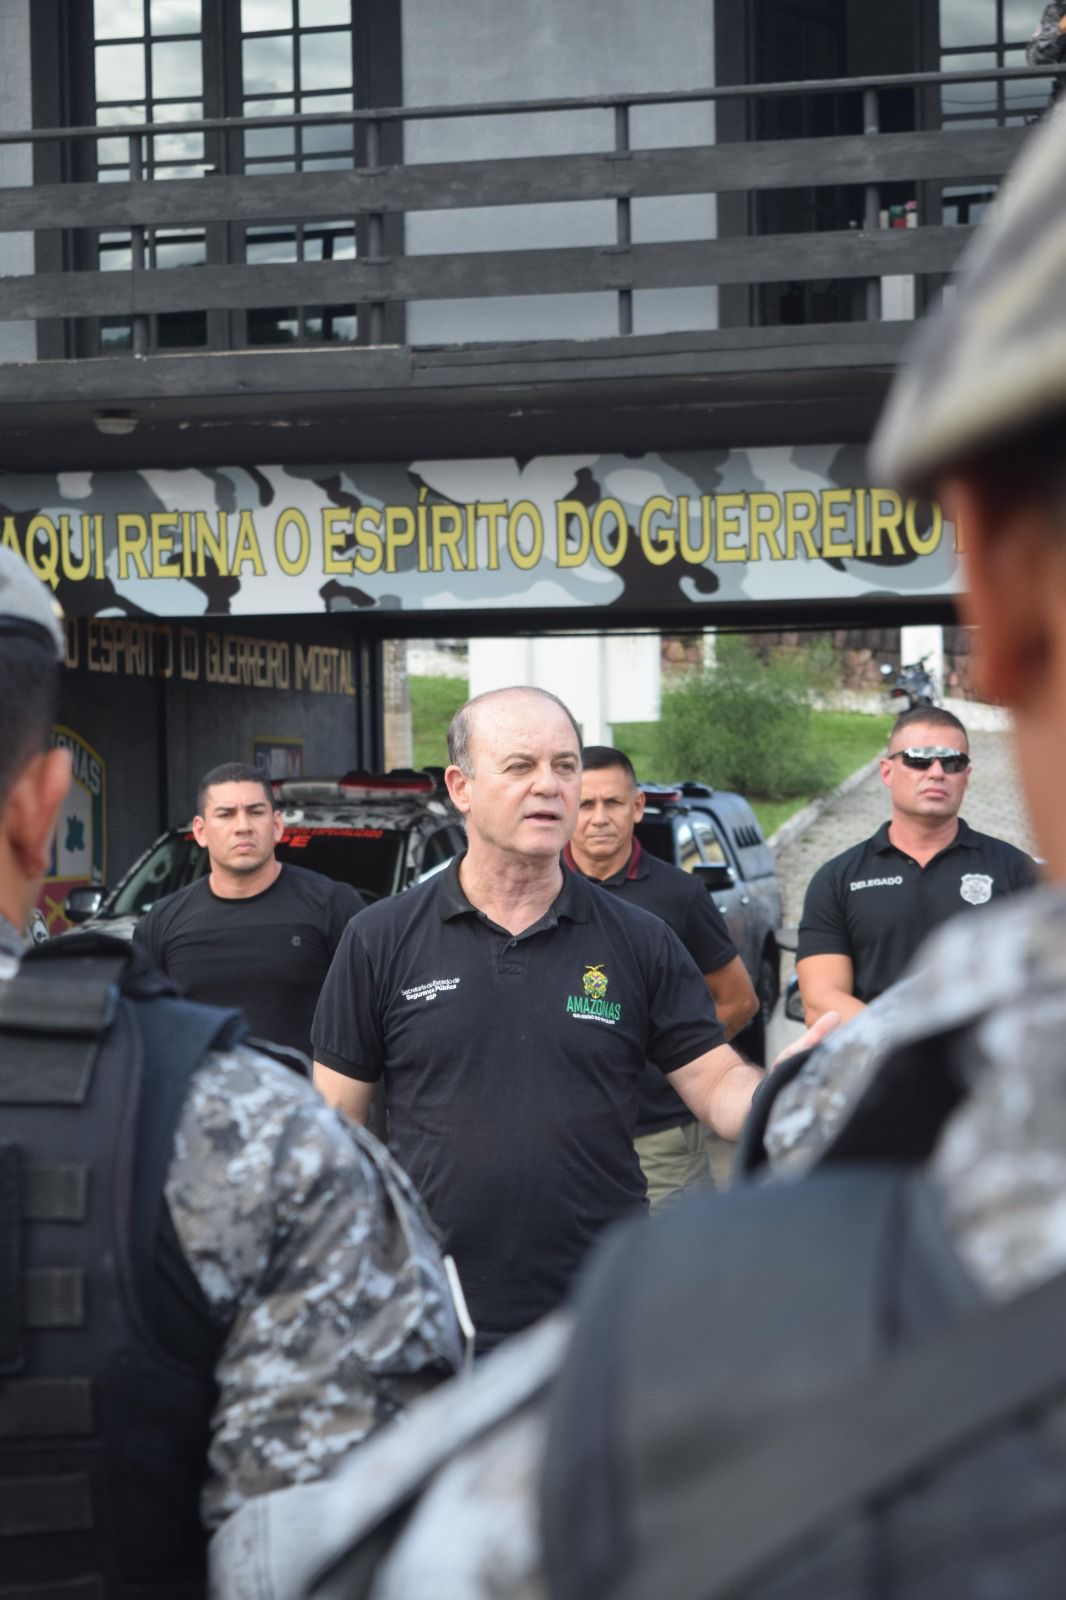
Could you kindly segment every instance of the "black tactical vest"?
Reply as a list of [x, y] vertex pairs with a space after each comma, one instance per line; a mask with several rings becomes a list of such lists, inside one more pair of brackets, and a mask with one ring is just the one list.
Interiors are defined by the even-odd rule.
[[165, 980], [138, 970], [128, 947], [109, 938], [81, 936], [29, 951], [16, 978], [0, 983], [0, 1600], [192, 1600], [205, 1594], [205, 1536], [198, 1514], [215, 1389], [212, 1374], [221, 1339], [177, 1242], [163, 1195], [176, 1127], [193, 1072], [211, 1046], [229, 1044], [244, 1031], [239, 1015], [178, 1001]]
[[[1017, 1600], [1061, 1600], [1066, 1580], [1066, 1275], [997, 1306], [985, 1300], [960, 1261], [922, 1167], [966, 1085], [947, 1040], [926, 1040], [890, 1057], [810, 1177], [694, 1199], [667, 1216], [616, 1233], [587, 1274], [573, 1341], [550, 1399], [549, 1435], [542, 1480], [542, 1528], [551, 1600]], [[747, 1137], [749, 1171], [758, 1167], [763, 1122], [756, 1115]]]

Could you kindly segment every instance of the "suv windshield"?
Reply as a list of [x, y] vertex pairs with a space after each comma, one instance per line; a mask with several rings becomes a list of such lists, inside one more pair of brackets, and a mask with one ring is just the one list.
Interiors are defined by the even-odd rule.
[[[335, 826], [288, 826], [276, 848], [276, 858], [351, 884], [370, 900], [395, 894], [401, 886], [406, 834], [396, 830]], [[209, 865], [207, 853], [197, 845], [191, 833], [167, 834], [120, 887], [107, 908], [107, 916], [142, 916], [158, 900], [205, 876]]]

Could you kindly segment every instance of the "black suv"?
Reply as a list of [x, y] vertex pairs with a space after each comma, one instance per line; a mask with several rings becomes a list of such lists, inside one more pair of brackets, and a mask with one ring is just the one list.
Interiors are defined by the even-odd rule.
[[[285, 829], [276, 848], [277, 857], [353, 885], [368, 902], [398, 893], [443, 866], [465, 847], [465, 832], [443, 786], [442, 772], [395, 771], [384, 775], [353, 773], [339, 779], [299, 779], [274, 781], [273, 786]], [[72, 891], [65, 909], [72, 922], [126, 937], [156, 901], [207, 874], [208, 854], [197, 844], [188, 824], [162, 834], [126, 873], [115, 888], [79, 888]]]
[[740, 795], [692, 782], [667, 786], [641, 784], [646, 800], [644, 816], [635, 829], [637, 838], [650, 853], [700, 878], [722, 913], [732, 939], [752, 979], [759, 1002], [759, 1012], [735, 1042], [741, 1051], [760, 1063], [764, 1060], [766, 1028], [780, 991], [780, 955], [776, 933], [782, 922], [782, 902], [774, 858], [750, 805]]

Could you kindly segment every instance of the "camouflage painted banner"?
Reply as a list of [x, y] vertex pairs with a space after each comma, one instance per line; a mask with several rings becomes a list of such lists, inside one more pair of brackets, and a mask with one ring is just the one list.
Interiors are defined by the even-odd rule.
[[866, 484], [864, 451], [859, 446], [812, 446], [637, 456], [601, 455], [375, 464], [62, 474], [48, 478], [8, 476], [0, 489], [0, 542], [21, 552], [71, 616], [179, 617], [359, 610], [438, 612], [529, 609], [710, 610], [717, 603], [764, 605], [781, 601], [951, 595], [959, 586], [956, 535], [936, 505], [904, 501], [894, 491]]

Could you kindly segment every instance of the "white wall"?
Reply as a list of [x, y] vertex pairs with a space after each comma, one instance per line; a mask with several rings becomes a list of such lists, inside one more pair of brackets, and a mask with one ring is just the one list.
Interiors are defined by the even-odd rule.
[[[714, 84], [713, 0], [448, 0], [402, 0], [404, 100], [407, 105], [454, 104], [707, 87]], [[609, 245], [615, 243], [615, 204], [611, 201], [422, 213], [407, 218], [406, 249], [413, 254], [568, 245]], [[611, 336], [618, 331], [616, 295], [591, 294], [417, 303], [408, 308], [408, 342]], [[608, 151], [614, 148], [613, 112], [609, 110], [405, 124], [405, 154], [411, 163], [490, 157]], [[716, 236], [714, 196], [634, 200], [631, 229], [634, 242], [702, 239]], [[717, 326], [717, 294], [713, 288], [636, 292], [633, 325], [637, 334]], [[634, 148], [706, 143], [714, 140], [713, 107], [702, 105], [634, 109], [629, 137]]]
[[469, 692], [472, 696], [495, 689], [524, 684], [544, 689], [560, 697], [578, 721], [585, 744], [612, 744], [612, 726], [615, 722], [658, 721], [660, 706], [660, 637], [658, 634], [589, 636], [473, 639], [469, 641]]
[[[30, 0], [0, 0], [0, 129], [14, 130], [31, 127], [32, 109], [30, 82]], [[0, 276], [31, 274], [34, 269], [33, 239], [31, 234], [0, 233]], [[0, 322], [0, 361], [34, 360], [36, 356], [36, 331], [33, 322]], [[32, 183], [32, 157], [29, 145], [1, 145], [0, 150], [0, 187], [27, 186]]]

